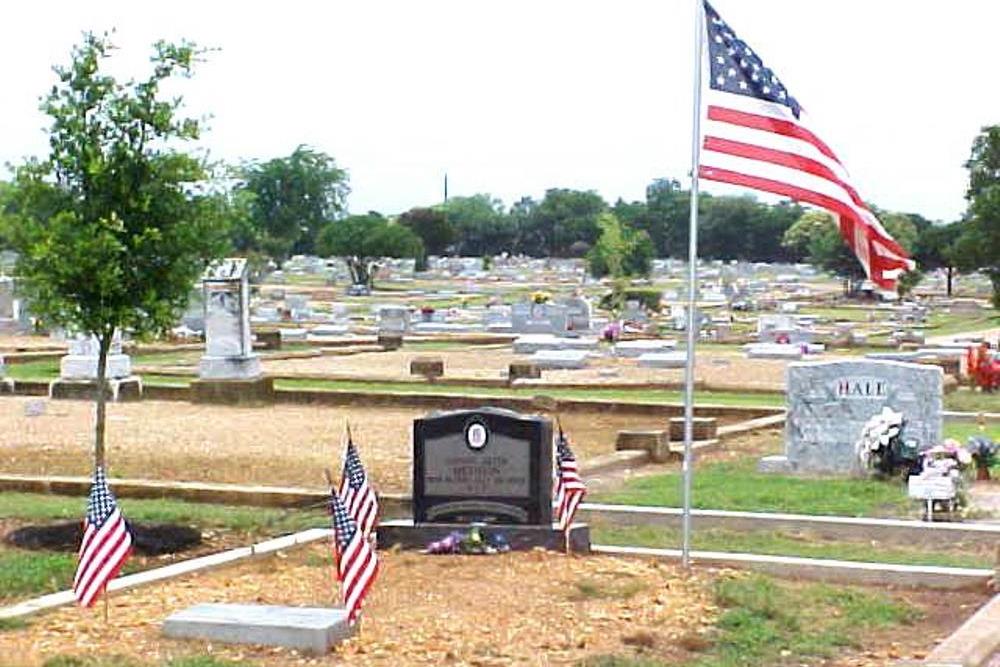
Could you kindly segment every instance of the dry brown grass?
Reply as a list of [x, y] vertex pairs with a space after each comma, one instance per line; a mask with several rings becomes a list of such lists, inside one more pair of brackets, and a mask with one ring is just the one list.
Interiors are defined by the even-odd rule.
[[[605, 557], [580, 558], [542, 552], [525, 552], [495, 556], [433, 556], [391, 552], [382, 554], [384, 567], [366, 605], [360, 635], [337, 648], [336, 655], [321, 660], [322, 665], [343, 660], [349, 664], [386, 665], [498, 664], [502, 665], [575, 664], [590, 655], [629, 654], [636, 650], [665, 661], [677, 657], [676, 639], [715, 621], [707, 574], [684, 577], [674, 566]], [[68, 608], [44, 615], [26, 629], [4, 632], [0, 663], [8, 665], [12, 656], [27, 667], [54, 655], [122, 655], [151, 662], [209, 651], [221, 658], [243, 659], [269, 667], [289, 667], [306, 661], [283, 650], [174, 641], [162, 638], [159, 625], [169, 613], [203, 601], [327, 606], [334, 602], [328, 547], [319, 545], [276, 558], [115, 595], [111, 599], [111, 625], [102, 623], [100, 605], [91, 611]], [[584, 578], [612, 585], [623, 576], [644, 584], [644, 588], [629, 598], [569, 599], [574, 582]], [[629, 647], [639, 635], [645, 639], [637, 648]]]
[[[333, 378], [396, 381], [410, 379], [409, 362], [419, 356], [437, 356], [444, 360], [446, 377], [466, 379], [500, 379], [512, 361], [525, 361], [529, 356], [515, 355], [510, 347], [424, 351], [405, 348], [389, 352], [371, 352], [352, 355], [264, 361], [265, 372], [281, 375], [320, 376]], [[778, 360], [750, 360], [735, 352], [704, 352], [700, 352], [695, 378], [719, 388], [771, 390], [781, 390], [784, 386], [785, 362]], [[683, 369], [658, 369], [640, 368], [635, 360], [605, 357], [593, 359], [588, 368], [576, 370], [547, 370], [542, 373], [544, 382], [590, 385], [680, 383], [683, 379]]]
[[[412, 449], [412, 420], [427, 413], [418, 409], [281, 405], [251, 408], [200, 405], [182, 402], [147, 401], [109, 405], [108, 436], [108, 459], [113, 476], [170, 480], [323, 487], [322, 469], [339, 467], [345, 421], [349, 419], [365, 465], [376, 482], [384, 491], [403, 492], [410, 488]], [[24, 405], [35, 398], [10, 397], [0, 400], [0, 471], [20, 474], [89, 475], [92, 444], [93, 406], [84, 401], [48, 401], [44, 416], [25, 417]], [[570, 413], [561, 418], [574, 444], [574, 450], [582, 460], [613, 451], [617, 430], [629, 428], [664, 428], [663, 422], [654, 417], [638, 417], [601, 413]]]

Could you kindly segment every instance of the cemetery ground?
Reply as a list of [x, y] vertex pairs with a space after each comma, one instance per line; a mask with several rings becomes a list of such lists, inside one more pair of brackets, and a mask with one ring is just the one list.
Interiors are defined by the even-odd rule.
[[110, 602], [111, 624], [104, 624], [100, 610], [64, 609], [0, 629], [0, 661], [12, 667], [160, 667], [285, 666], [338, 663], [376, 665], [557, 665], [644, 667], [675, 665], [718, 667], [740, 664], [822, 664], [834, 666], [884, 665], [898, 658], [925, 656], [937, 639], [950, 633], [986, 596], [976, 592], [928, 592], [814, 584], [722, 570], [699, 569], [687, 577], [674, 565], [601, 556], [585, 558], [545, 552], [514, 553], [491, 557], [426, 555], [386, 551], [380, 582], [369, 597], [360, 635], [337, 647], [332, 657], [316, 658], [281, 649], [189, 643], [162, 638], [158, 625], [169, 613], [205, 599], [315, 605], [330, 604], [333, 595], [328, 546], [319, 544], [260, 561], [113, 595]]

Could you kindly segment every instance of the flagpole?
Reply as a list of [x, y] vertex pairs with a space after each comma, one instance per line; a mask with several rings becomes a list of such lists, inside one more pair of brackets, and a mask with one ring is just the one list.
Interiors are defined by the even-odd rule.
[[695, 348], [699, 321], [696, 314], [697, 278], [697, 237], [700, 149], [702, 55], [704, 32], [704, 14], [702, 0], [694, 0], [695, 17], [693, 110], [689, 237], [687, 318], [687, 341], [685, 375], [684, 418], [683, 489], [682, 536], [682, 566], [686, 569], [690, 568], [692, 457]]

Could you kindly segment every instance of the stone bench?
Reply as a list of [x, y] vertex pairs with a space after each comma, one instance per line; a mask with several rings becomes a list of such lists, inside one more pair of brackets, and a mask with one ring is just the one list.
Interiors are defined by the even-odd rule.
[[617, 433], [616, 442], [616, 451], [638, 450], [647, 451], [654, 462], [664, 462], [670, 459], [670, 439], [666, 430], [622, 430]]
[[[717, 438], [717, 420], [714, 418], [698, 417], [694, 417], [692, 421], [692, 441], [713, 440]], [[685, 421], [683, 417], [674, 417], [669, 419], [669, 436], [671, 441], [678, 442], [683, 442], [684, 438], [684, 427]]]
[[436, 379], [444, 376], [444, 360], [439, 357], [433, 357], [425, 356], [412, 359], [410, 363], [410, 374], [423, 377], [429, 381], [433, 381]]
[[508, 368], [508, 381], [513, 382], [520, 379], [541, 379], [541, 370], [536, 364], [529, 362], [511, 362]]

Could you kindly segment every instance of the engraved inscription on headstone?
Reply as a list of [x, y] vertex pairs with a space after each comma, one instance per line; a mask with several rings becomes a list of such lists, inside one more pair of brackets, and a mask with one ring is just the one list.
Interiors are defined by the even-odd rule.
[[522, 524], [549, 524], [551, 520], [552, 429], [548, 419], [492, 408], [478, 410], [439, 413], [414, 421], [414, 522], [473, 521]]

